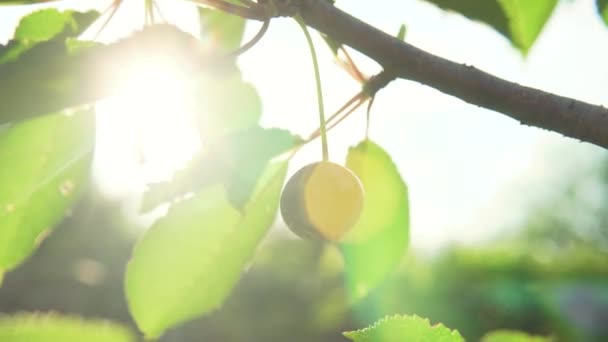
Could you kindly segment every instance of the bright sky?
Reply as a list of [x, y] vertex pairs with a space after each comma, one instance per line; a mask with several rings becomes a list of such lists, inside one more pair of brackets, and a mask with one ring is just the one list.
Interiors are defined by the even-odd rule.
[[[517, 220], [526, 204], [538, 199], [556, 183], [590, 163], [602, 150], [555, 134], [523, 126], [505, 116], [472, 106], [417, 83], [398, 80], [379, 93], [373, 110], [372, 137], [390, 152], [409, 186], [412, 223], [412, 247], [417, 250], [431, 250], [454, 241], [470, 242], [490, 237], [499, 228]], [[524, 60], [508, 41], [487, 27], [456, 15], [443, 12], [419, 0], [377, 1], [350, 0], [337, 2], [341, 8], [381, 29], [394, 34], [403, 22], [407, 25], [407, 40], [420, 48], [458, 62], [465, 62], [506, 79], [595, 103], [607, 105], [608, 73], [608, 30], [595, 14], [594, 0], [562, 1], [529, 56]], [[262, 97], [264, 106], [263, 125], [287, 128], [305, 135], [317, 126], [317, 117], [314, 81], [307, 48], [302, 32], [291, 19], [274, 20], [264, 39], [239, 61], [246, 78], [255, 84]], [[113, 99], [98, 106], [99, 137], [95, 168], [96, 178], [110, 196], [128, 196], [142, 187], [142, 180], [166, 175], [169, 171], [151, 163], [142, 171], [136, 163], [137, 149], [133, 132], [139, 115], [132, 115], [125, 121], [125, 111], [145, 114], [154, 108], [130, 106]], [[172, 156], [175, 163], [186, 162], [189, 152], [196, 144], [192, 131], [188, 131], [186, 118], [173, 108], [177, 123], [159, 115], [140, 133], [147, 142], [144, 154], [152, 158]], [[333, 63], [328, 51], [318, 39], [327, 110], [331, 113], [358, 91], [358, 85]], [[347, 147], [363, 138], [364, 112], [359, 110], [330, 135], [330, 152], [332, 161], [343, 162]], [[159, 2], [169, 20], [192, 32], [197, 32], [196, 16], [187, 2], [167, 0]], [[125, 6], [101, 38], [127, 34], [131, 28], [139, 27], [143, 18], [137, 8]], [[4, 7], [0, 13], [0, 42], [8, 39], [20, 17], [34, 7]], [[294, 159], [293, 171], [303, 164], [320, 158], [320, 147], [313, 143]], [[95, 6], [103, 9], [110, 1], [66, 1], [66, 6]], [[364, 71], [370, 74], [379, 71], [373, 63], [357, 55], [356, 60]], [[164, 131], [182, 132], [159, 140], [154, 136]], [[155, 80], [164, 85], [171, 76], [160, 73]], [[253, 35], [259, 24], [251, 23], [247, 35]]]

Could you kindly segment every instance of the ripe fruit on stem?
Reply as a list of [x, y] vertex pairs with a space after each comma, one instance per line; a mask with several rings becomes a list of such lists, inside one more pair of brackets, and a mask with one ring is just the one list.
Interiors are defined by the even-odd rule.
[[363, 208], [364, 191], [359, 179], [349, 169], [331, 162], [323, 161], [307, 165], [294, 174], [287, 183], [283, 192], [280, 205], [282, 217], [289, 228], [296, 234], [304, 238], [318, 238], [338, 242], [352, 229], [357, 222]]

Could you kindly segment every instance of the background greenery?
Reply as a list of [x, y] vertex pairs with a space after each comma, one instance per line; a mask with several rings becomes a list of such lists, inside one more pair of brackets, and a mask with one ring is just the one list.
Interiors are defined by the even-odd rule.
[[[274, 234], [263, 243], [251, 266], [253, 271], [246, 273], [223, 307], [211, 314], [169, 331], [160, 341], [339, 341], [342, 331], [357, 329], [388, 314], [416, 314], [460, 331], [467, 340], [476, 340], [491, 329], [508, 328], [546, 335], [556, 334], [560, 340], [583, 341], [602, 341], [608, 338], [608, 267], [607, 232], [603, 223], [608, 219], [607, 201], [601, 201], [601, 208], [592, 208], [576, 198], [582, 184], [591, 179], [600, 179], [599, 193], [608, 192], [608, 161], [602, 161], [597, 168], [566, 182], [560, 194], [547, 199], [540, 205], [543, 209], [532, 208], [526, 222], [493, 241], [474, 247], [453, 247], [434, 257], [425, 257], [411, 253], [397, 272], [351, 310], [347, 304], [340, 255], [333, 248]], [[52, 310], [91, 317], [103, 317], [133, 325], [123, 295], [123, 273], [138, 231], [119, 215], [120, 206], [91, 192], [83, 200], [74, 212], [24, 265], [7, 275], [0, 296], [2, 312]], [[584, 225], [572, 226], [562, 218], [591, 209], [594, 213]]]
[[[255, 89], [232, 62], [219, 74], [207, 75], [211, 90], [200, 84], [197, 90], [210, 97], [209, 103], [197, 103], [196, 128], [212, 147], [197, 154], [170, 182], [151, 184], [143, 199], [145, 210], [176, 199], [167, 214], [145, 232], [122, 215], [122, 204], [103, 197], [88, 181], [95, 134], [92, 110], [41, 115], [102, 98], [109, 84], [91, 81], [95, 71], [111, 84], [113, 72], [124, 71], [121, 61], [146, 57], [181, 45], [187, 52], [167, 57], [175, 64], [196, 59], [196, 39], [168, 25], [152, 26], [121, 41], [106, 45], [75, 40], [99, 14], [45, 10], [22, 19], [11, 41], [0, 47], [0, 123], [0, 186], [0, 275], [5, 273], [0, 292], [0, 311], [11, 315], [0, 316], [0, 340], [71, 340], [130, 341], [133, 335], [120, 322], [151, 337], [167, 341], [270, 341], [333, 341], [344, 339], [340, 334], [379, 322], [374, 328], [345, 335], [358, 341], [396, 340], [412, 334], [427, 340], [444, 336], [460, 341], [459, 334], [418, 317], [378, 319], [393, 314], [415, 314], [456, 329], [469, 340], [512, 341], [519, 338], [506, 332], [484, 335], [498, 329], [520, 330], [568, 341], [603, 341], [608, 339], [608, 244], [608, 160], [599, 156], [595, 169], [580, 169], [571, 180], [564, 178], [547, 197], [528, 208], [527, 217], [510, 226], [492, 240], [474, 245], [452, 246], [431, 257], [411, 250], [399, 266], [409, 240], [409, 214], [408, 187], [394, 161], [381, 146], [367, 139], [348, 150], [346, 165], [361, 178], [369, 202], [356, 229], [367, 238], [336, 247], [297, 239], [283, 233], [270, 235], [250, 260], [272, 222], [288, 164], [270, 160], [304, 142], [287, 130], [260, 127], [261, 101]], [[504, 36], [521, 55], [526, 57], [558, 1], [527, 2], [514, 0], [448, 2], [428, 0], [439, 7], [482, 22]], [[201, 34], [219, 38], [219, 49], [233, 50], [243, 39], [244, 20], [215, 11], [200, 10]], [[596, 1], [598, 18], [605, 20], [606, 1]], [[56, 311], [69, 316], [20, 313]]]

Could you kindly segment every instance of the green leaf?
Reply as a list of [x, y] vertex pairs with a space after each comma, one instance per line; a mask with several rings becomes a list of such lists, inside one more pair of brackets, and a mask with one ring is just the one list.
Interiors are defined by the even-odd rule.
[[551, 15], [557, 3], [557, 0], [537, 0], [533, 1], [525, 0], [464, 0], [460, 1], [442, 0], [425, 0], [447, 10], [455, 11], [473, 20], [477, 20], [485, 23], [489, 25], [509, 39], [513, 45], [519, 49], [525, 56], [533, 45], [545, 24]]
[[216, 140], [228, 134], [256, 126], [262, 114], [262, 103], [255, 87], [250, 83], [243, 80], [240, 71], [234, 69], [230, 73], [208, 74], [201, 80], [200, 99], [198, 106], [197, 121], [199, 131], [203, 140], [208, 142]]
[[84, 341], [91, 342], [126, 342], [135, 341], [134, 337], [126, 327], [118, 324], [100, 320], [85, 320], [75, 317], [62, 316], [55, 314], [22, 313], [12, 316], [0, 316], [0, 341], [21, 342], [80, 342]]
[[206, 43], [210, 45], [211, 48], [220, 49], [226, 52], [232, 52], [240, 47], [244, 34], [246, 22], [244, 18], [219, 10], [207, 8], [199, 7], [199, 17], [201, 29], [201, 36]]
[[408, 247], [409, 237], [409, 207], [407, 187], [395, 165], [386, 151], [376, 144], [370, 141], [364, 141], [358, 145], [350, 149], [347, 158], [346, 166], [354, 172], [360, 179], [365, 191], [365, 203], [363, 211], [357, 224], [349, 234], [340, 248], [344, 256], [347, 285], [352, 296], [357, 299], [364, 296], [386, 278], [399, 264]]
[[75, 12], [70, 10], [62, 12], [52, 9], [46, 9], [34, 12], [22, 18], [16, 29], [13, 39], [6, 46], [0, 46], [0, 64], [8, 61], [15, 60], [20, 54], [36, 45], [37, 43], [53, 39], [63, 40], [79, 36], [95, 20], [99, 17], [99, 13], [95, 11], [82, 12]]
[[405, 39], [406, 32], [406, 28], [405, 24], [402, 24], [400, 27], [400, 28], [396, 37], [400, 40], [404, 41]]
[[69, 37], [75, 37], [79, 35], [100, 16], [97, 11], [90, 11], [81, 13], [70, 10], [62, 12], [55, 9], [44, 9], [28, 15], [21, 20], [15, 32], [13, 39], [19, 40], [42, 41], [49, 40], [56, 37], [66, 38]]
[[216, 149], [214, 153], [222, 159], [221, 164], [229, 166], [221, 176], [227, 190], [228, 198], [232, 205], [239, 209], [243, 208], [250, 198], [258, 181], [272, 158], [286, 152], [301, 142], [301, 138], [295, 136], [288, 131], [274, 128], [267, 129], [257, 126], [238, 133]]
[[62, 114], [49, 115], [16, 124], [0, 133], [0, 160], [2, 164], [0, 171], [0, 234], [0, 269], [9, 270], [15, 267], [28, 257], [55, 225], [59, 223], [75, 202], [87, 183], [95, 138], [94, 127], [94, 116], [92, 111], [83, 111], [69, 116]]
[[464, 342], [464, 339], [458, 331], [449, 329], [441, 324], [431, 325], [428, 319], [424, 319], [417, 316], [403, 316], [398, 315], [390, 317], [385, 317], [369, 327], [358, 331], [345, 332], [343, 335], [355, 342], [382, 342], [405, 341], [428, 342]]
[[549, 342], [553, 340], [547, 337], [530, 335], [526, 333], [518, 331], [504, 330], [496, 330], [488, 333], [482, 337], [481, 342]]
[[229, 135], [212, 144], [207, 150], [196, 156], [190, 164], [185, 168], [176, 172], [171, 181], [151, 184], [143, 197], [141, 212], [149, 211], [164, 203], [191, 192], [195, 192], [216, 182], [222, 182], [227, 189], [230, 202], [237, 208], [241, 209], [249, 199], [256, 183], [270, 160], [301, 143], [301, 138], [293, 135], [288, 131], [274, 128], [267, 129], [259, 126], [255, 126], [246, 130]]
[[605, 24], [608, 25], [608, 0], [596, 0], [596, 4], [598, 12], [602, 18]]
[[125, 287], [130, 310], [138, 326], [148, 338], [156, 338], [172, 327], [218, 308], [229, 294], [239, 279], [242, 271], [275, 218], [280, 194], [287, 168], [287, 162], [278, 162], [270, 165], [257, 185], [255, 193], [242, 213], [232, 207], [222, 186], [216, 185], [197, 193], [191, 198], [173, 205], [166, 217], [159, 219], [136, 245], [127, 269]]
[[184, 32], [172, 25], [161, 24], [150, 26], [114, 43], [107, 45], [76, 42], [72, 39], [55, 39], [39, 43], [21, 55], [15, 60], [0, 65], [0, 124], [29, 118], [39, 115], [93, 102], [113, 94], [136, 63], [153, 55], [161, 55], [173, 61], [180, 71], [186, 73], [193, 73], [208, 65], [198, 49], [200, 42], [190, 34]]
[[533, 45], [548, 20], [553, 12], [558, 0], [538, 0], [534, 1], [524, 0], [500, 0], [502, 6], [509, 20], [510, 38], [513, 43], [525, 56]]

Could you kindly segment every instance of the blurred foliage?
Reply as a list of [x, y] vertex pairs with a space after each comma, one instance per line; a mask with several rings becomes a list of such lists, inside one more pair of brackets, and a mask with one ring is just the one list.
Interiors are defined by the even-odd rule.
[[[396, 273], [361, 301], [351, 303], [345, 288], [342, 258], [337, 248], [307, 241], [288, 239], [280, 234], [273, 235], [262, 244], [248, 270], [221, 308], [207, 316], [170, 330], [160, 341], [317, 341], [345, 341], [340, 332], [360, 329], [387, 315], [415, 314], [459, 331], [467, 340], [476, 341], [490, 331], [501, 329], [521, 330], [538, 336], [554, 336], [560, 341], [604, 341], [608, 336], [608, 255], [600, 238], [577, 239], [575, 232], [586, 227], [571, 226], [572, 233], [565, 235], [566, 227], [558, 231], [558, 246], [538, 244], [532, 238], [543, 220], [537, 215], [533, 215], [516, 235], [477, 247], [454, 247], [431, 259], [410, 254]], [[0, 292], [0, 311], [5, 312], [56, 310], [63, 313], [105, 318], [133, 325], [122, 293], [123, 273], [137, 231], [116, 213], [122, 212], [117, 205], [90, 194], [30, 260], [18, 269], [7, 274]], [[604, 190], [608, 187], [603, 163], [594, 171]], [[567, 190], [562, 197], [546, 200], [547, 207], [568, 197]], [[546, 231], [551, 233], [552, 221], [548, 214]]]
[[481, 342], [550, 342], [553, 340], [548, 337], [530, 335], [522, 332], [506, 330], [498, 330], [487, 334], [482, 338]]
[[596, 0], [596, 3], [599, 14], [602, 18], [604, 22], [608, 25], [608, 1], [606, 0]]
[[54, 9], [45, 9], [33, 13], [22, 18], [14, 32], [14, 37], [5, 45], [0, 45], [0, 64], [17, 59], [22, 53], [30, 49], [39, 43], [53, 39], [59, 41], [77, 37], [99, 16], [99, 12], [91, 11], [83, 13], [71, 11], [67, 11], [61, 12]]
[[449, 329], [441, 324], [431, 325], [430, 320], [415, 316], [403, 316], [395, 315], [395, 316], [383, 318], [369, 327], [357, 331], [345, 332], [344, 335], [355, 342], [374, 342], [397, 341], [436, 342], [464, 342], [463, 338], [457, 331]]
[[[197, 315], [218, 309], [212, 314], [172, 329], [161, 341], [334, 341], [343, 339], [339, 332], [369, 325], [388, 314], [417, 314], [455, 329], [470, 339], [506, 337], [486, 334], [494, 329], [515, 329], [568, 341], [602, 341], [608, 339], [608, 197], [608, 161], [589, 175], [573, 180], [560, 196], [531, 209], [529, 220], [497, 242], [475, 247], [451, 248], [432, 260], [409, 255], [397, 272], [384, 279], [394, 269], [407, 241], [408, 213], [390, 208], [384, 192], [375, 200], [384, 216], [370, 214], [369, 226], [384, 228], [383, 220], [388, 220], [389, 232], [369, 248], [344, 248], [344, 261], [335, 247], [281, 237], [267, 240], [251, 264], [251, 270], [239, 281], [241, 271], [267, 230], [274, 215], [284, 173], [268, 193], [253, 187], [271, 157], [291, 147], [294, 137], [284, 132], [265, 130], [257, 126], [263, 109], [257, 91], [236, 70], [231, 76], [211, 74], [213, 89], [200, 89], [213, 100], [198, 104], [197, 122], [202, 136], [214, 142], [227, 134], [239, 134], [239, 138], [217, 146], [224, 163], [231, 166], [227, 195], [211, 196], [203, 201], [195, 196], [180, 202], [137, 243], [126, 281], [123, 277], [138, 231], [121, 214], [120, 206], [91, 193], [71, 212], [64, 201], [50, 198], [71, 193], [78, 175], [67, 179], [54, 160], [42, 158], [36, 141], [56, 132], [46, 128], [43, 133], [25, 134], [19, 129], [57, 118], [48, 116], [2, 128], [4, 160], [18, 160], [4, 167], [6, 183], [0, 201], [4, 231], [10, 238], [26, 232], [25, 244], [6, 237], [1, 252], [9, 254], [0, 271], [14, 267], [46, 236], [42, 233], [62, 217], [72, 214], [24, 266], [7, 274], [0, 295], [0, 311], [7, 313], [54, 310], [69, 314], [111, 319], [135, 327], [122, 291], [125, 283], [131, 309], [141, 328], [151, 337]], [[201, 57], [192, 53], [198, 41], [168, 25], [154, 26], [120, 42], [103, 47], [65, 39], [78, 36], [98, 14], [43, 10], [24, 18], [15, 32], [15, 39], [0, 48], [0, 92], [5, 109], [0, 114], [0, 122], [10, 122], [99, 98], [101, 90], [81, 88], [83, 84], [112, 83], [89, 75], [92, 64], [100, 74], [117, 75], [133, 50], [144, 56], [156, 51], [189, 51], [171, 57], [178, 64], [196, 68]], [[525, 56], [554, 9], [557, 0], [539, 0], [533, 3], [522, 0], [468, 1], [455, 2], [427, 0], [440, 6], [486, 23], [509, 39]], [[90, 339], [82, 336], [97, 328], [84, 322], [36, 314], [4, 319], [11, 326], [8, 339], [35, 339], [38, 333], [58, 334], [57, 340]], [[244, 27], [241, 18], [227, 24], [223, 14], [202, 10], [203, 30], [223, 41], [228, 52], [240, 44]], [[398, 210], [407, 205], [407, 190], [389, 158], [380, 148], [367, 142], [391, 174], [369, 176], [351, 165], [364, 182], [385, 181], [389, 184], [374, 187], [400, 193]], [[88, 150], [91, 144], [65, 143], [66, 134], [40, 146], [62, 147], [55, 157], [73, 161], [71, 148]], [[425, 319], [384, 320], [374, 327], [400, 327], [411, 324], [442, 334], [448, 329], [432, 328]], [[253, 140], [269, 144], [246, 156], [226, 152], [251, 146]], [[40, 191], [45, 202], [33, 198], [17, 221], [12, 214], [21, 210], [21, 200]], [[374, 287], [362, 298], [350, 297], [352, 283]], [[363, 277], [353, 282], [343, 270], [354, 264]], [[605, 16], [606, 1], [597, 1], [599, 12]], [[209, 199], [221, 204], [221, 210], [207, 204]], [[89, 163], [89, 154], [78, 154], [83, 163]], [[226, 102], [235, 94], [241, 94], [239, 101]], [[74, 121], [74, 114], [59, 121]], [[249, 169], [245, 175], [231, 170]], [[329, 41], [335, 52], [339, 43]], [[402, 228], [393, 235], [392, 227]], [[387, 328], [390, 334], [400, 329]], [[234, 285], [234, 294], [226, 299]]]
[[0, 341], [21, 342], [53, 342], [57, 341], [66, 342], [127, 342], [134, 341], [134, 335], [129, 331], [120, 325], [105, 321], [100, 320], [90, 321], [86, 321], [76, 317], [67, 317], [55, 314], [19, 314], [14, 316], [0, 317]]

